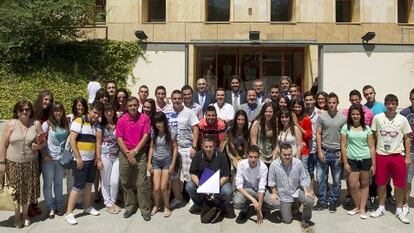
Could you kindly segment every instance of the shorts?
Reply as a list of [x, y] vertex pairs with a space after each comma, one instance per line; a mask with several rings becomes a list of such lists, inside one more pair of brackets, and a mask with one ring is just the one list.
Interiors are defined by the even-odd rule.
[[84, 189], [86, 184], [93, 184], [95, 180], [96, 172], [95, 160], [91, 160], [93, 161], [84, 161], [84, 165], [82, 169], [79, 170], [76, 165], [76, 161], [72, 161], [72, 167], [74, 179], [73, 189], [72, 190], [76, 191], [80, 191]]
[[388, 177], [391, 176], [394, 186], [398, 188], [404, 188], [406, 183], [407, 173], [406, 175], [406, 171], [405, 157], [400, 154], [384, 155], [376, 154], [376, 172], [375, 176], [376, 178], [376, 182], [378, 186], [386, 185], [388, 181]]
[[172, 160], [171, 156], [168, 156], [167, 158], [160, 160], [158, 158], [154, 157], [152, 157], [152, 164], [153, 170], [159, 170], [168, 171], [170, 166], [172, 162]]
[[369, 159], [355, 160], [348, 159], [348, 164], [350, 165], [352, 173], [353, 172], [366, 171], [370, 171], [372, 164], [372, 160], [370, 157]]

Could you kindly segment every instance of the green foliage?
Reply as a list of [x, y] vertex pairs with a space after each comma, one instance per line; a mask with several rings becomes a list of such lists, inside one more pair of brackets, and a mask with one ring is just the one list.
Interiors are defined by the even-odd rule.
[[39, 91], [47, 89], [51, 91], [54, 95], [55, 99], [64, 103], [68, 114], [71, 108], [72, 100], [79, 96], [87, 97], [86, 90], [90, 75], [97, 72], [101, 77], [100, 82], [103, 87], [107, 79], [115, 80], [121, 88], [126, 86], [126, 78], [131, 72], [135, 61], [141, 54], [139, 47], [137, 43], [122, 42], [103, 40], [87, 40], [87, 41], [48, 45], [46, 48], [47, 56], [43, 62], [38, 59], [33, 59], [30, 65], [6, 64], [0, 65], [0, 85], [3, 89], [0, 93], [0, 119], [7, 119], [11, 117], [14, 104], [21, 98], [25, 98], [34, 101]]
[[95, 0], [2, 0], [0, 2], [0, 60], [13, 62], [18, 61], [27, 61], [32, 55], [41, 53], [44, 46], [48, 44], [73, 40], [82, 36], [80, 27], [90, 23], [90, 16], [94, 14]]

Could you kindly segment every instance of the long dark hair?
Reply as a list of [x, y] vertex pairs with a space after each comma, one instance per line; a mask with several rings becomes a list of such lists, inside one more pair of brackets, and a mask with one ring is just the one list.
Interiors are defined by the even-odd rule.
[[84, 109], [84, 114], [85, 116], [88, 112], [88, 105], [86, 99], [82, 97], [77, 97], [77, 98], [73, 100], [72, 106], [72, 110], [71, 112], [73, 116], [73, 119], [75, 119], [79, 117], [81, 117], [82, 116], [78, 114], [77, 109], [77, 104], [80, 103], [81, 103]]
[[361, 104], [352, 104], [349, 109], [348, 111], [347, 122], [347, 127], [349, 131], [351, 129], [349, 128], [353, 125], [352, 116], [352, 112], [353, 110], [357, 110], [360, 114], [361, 118], [360, 120], [360, 124], [364, 131], [365, 129], [366, 131], [365, 118], [363, 108]]
[[298, 96], [295, 100], [292, 101], [292, 111], [296, 114], [296, 112], [294, 110], [295, 103], [296, 105], [300, 105], [302, 107], [302, 111], [298, 114], [300, 115], [295, 115], [297, 116], [298, 120], [302, 120], [305, 114], [305, 104], [303, 98]]
[[152, 121], [152, 119], [153, 117], [156, 112], [156, 107], [155, 100], [151, 98], [149, 98], [145, 100], [144, 103], [145, 105], [145, 103], [149, 103], [151, 106], [151, 110], [149, 116]]
[[277, 98], [276, 99], [276, 103], [274, 104], [275, 108], [275, 113], [279, 113], [281, 110], [282, 112], [282, 110], [279, 105], [280, 99], [282, 99], [282, 98], [286, 101], [287, 105], [286, 109], [291, 109], [291, 102], [287, 95], [283, 94], [279, 94]]
[[[115, 94], [115, 99], [114, 97], [116, 111], [125, 111], [126, 104], [127, 102], [128, 97], [129, 99], [129, 94], [127, 90], [124, 88], [121, 88], [117, 89], [117, 90]], [[117, 101], [117, 97], [118, 93], [119, 93], [122, 92], [125, 94], [125, 103], [123, 103], [124, 106], [120, 106], [119, 102]]]
[[[323, 110], [327, 110], [327, 109], [328, 93], [324, 92], [325, 91], [321, 91], [317, 93], [315, 103], [316, 108]], [[321, 95], [326, 98], [325, 99], [326, 104], [324, 108], [320, 107], [318, 103], [318, 96], [320, 96]]]
[[108, 100], [109, 103], [110, 101], [110, 97], [109, 93], [106, 89], [102, 88], [100, 88], [96, 93], [95, 99], [94, 102], [97, 101], [101, 101], [99, 100], [106, 97]]
[[[35, 120], [44, 120], [49, 117], [51, 105], [53, 102], [53, 94], [48, 90], [44, 90], [40, 92], [39, 92], [33, 106]], [[50, 98], [50, 102], [49, 106], [45, 109], [43, 107], [43, 100], [45, 96], [49, 96]]]
[[[55, 130], [57, 126], [58, 127], [65, 128], [63, 129], [69, 130], [69, 122], [66, 116], [66, 114], [65, 109], [63, 104], [57, 101], [53, 103], [52, 102], [50, 109], [50, 113], [48, 119], [49, 123], [53, 130]], [[61, 111], [62, 113], [62, 115], [60, 121], [59, 123], [55, 117], [54, 116], [54, 112], [56, 111]]]
[[[111, 103], [105, 103], [104, 106], [104, 113], [107, 111], [108, 110], [113, 110], [114, 112], [113, 121], [116, 126], [116, 124], [118, 119], [114, 105]], [[108, 119], [106, 118], [105, 114], [104, 114], [103, 115], [101, 123], [102, 129], [104, 129], [108, 123]]]
[[281, 118], [284, 117], [289, 117], [289, 127], [291, 131], [292, 135], [295, 135], [295, 125], [293, 121], [292, 112], [288, 110], [281, 110], [283, 111], [279, 112], [277, 119], [278, 119], [278, 128], [280, 131], [281, 132], [283, 128], [283, 123], [282, 125]]
[[245, 124], [243, 127], [243, 136], [246, 142], [248, 141], [249, 137], [248, 120], [248, 118], [246, 112], [243, 110], [238, 110], [235, 114], [232, 124], [233, 124], [229, 131], [232, 138], [234, 139], [236, 136], [238, 127], [237, 126], [237, 119], [239, 116], [243, 116], [245, 119]]
[[270, 127], [273, 133], [273, 137], [272, 140], [273, 148], [276, 144], [277, 140], [276, 134], [277, 136], [277, 132], [276, 113], [275, 108], [271, 102], [267, 102], [265, 103], [264, 103], [259, 114], [256, 119], [257, 120], [259, 121], [261, 131], [260, 129], [260, 132], [263, 137], [267, 136], [266, 135], [266, 126], [265, 113], [267, 108], [270, 107], [272, 108], [273, 112], [273, 116], [270, 121]]
[[151, 122], [153, 131], [154, 133], [154, 138], [153, 136], [152, 141], [154, 144], [155, 147], [155, 141], [156, 139], [159, 135], [159, 130], [156, 126], [156, 123], [162, 122], [164, 127], [164, 129], [165, 141], [166, 145], [171, 145], [171, 134], [168, 125], [168, 121], [166, 115], [162, 112], [158, 112], [154, 114], [154, 115]]

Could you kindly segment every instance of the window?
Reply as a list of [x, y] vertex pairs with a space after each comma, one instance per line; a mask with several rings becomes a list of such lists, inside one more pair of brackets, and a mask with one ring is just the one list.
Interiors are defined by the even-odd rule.
[[148, 2], [148, 6], [147, 4], [148, 9], [147, 22], [165, 22], [166, 20], [166, 0], [147, 0]]
[[206, 9], [207, 10], [206, 15], [206, 21], [229, 21], [230, 19], [230, 0], [207, 0]]
[[414, 12], [413, 14], [414, 8], [413, 6], [414, 0], [398, 0], [398, 23], [414, 23]]
[[100, 22], [106, 22], [106, 0], [96, 0], [95, 2], [94, 21], [99, 23]]
[[352, 22], [353, 6], [353, 1], [351, 0], [336, 0], [336, 22]]
[[292, 0], [271, 0], [271, 21], [291, 21], [292, 19], [292, 11], [293, 9], [292, 4], [293, 6]]

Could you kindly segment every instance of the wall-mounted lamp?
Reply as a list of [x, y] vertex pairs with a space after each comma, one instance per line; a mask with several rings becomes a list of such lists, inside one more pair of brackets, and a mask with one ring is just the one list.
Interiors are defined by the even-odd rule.
[[143, 30], [137, 30], [136, 32], [135, 30], [135, 35], [140, 41], [144, 41], [144, 40], [146, 41], [148, 37]]
[[249, 39], [252, 41], [259, 41], [260, 37], [260, 31], [249, 31]]
[[374, 39], [376, 35], [375, 32], [368, 32], [363, 36], [361, 38], [363, 43], [367, 43], [373, 39]]

